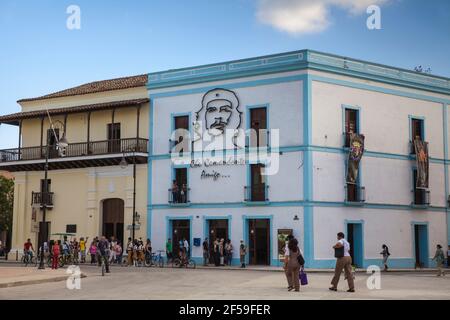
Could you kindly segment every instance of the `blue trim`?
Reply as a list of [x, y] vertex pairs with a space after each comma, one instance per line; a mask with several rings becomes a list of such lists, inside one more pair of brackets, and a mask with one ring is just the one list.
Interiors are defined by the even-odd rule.
[[[298, 200], [296, 201], [288, 201], [270, 202], [263, 204], [264, 207], [303, 207], [307, 208], [310, 207], [346, 207], [350, 210], [347, 202], [317, 201], [308, 201]], [[250, 203], [237, 202], [217, 203], [210, 203], [192, 203], [189, 208], [201, 209], [216, 208], [232, 208], [257, 207], [262, 205], [257, 203], [253, 205]], [[365, 203], [361, 206], [357, 206], [354, 210], [361, 210], [361, 207], [371, 209], [399, 210], [410, 211], [412, 210], [417, 211], [417, 206], [409, 205], [387, 204], [369, 203]], [[445, 207], [428, 206], [425, 208], [419, 208], [425, 211], [440, 212], [447, 212]], [[174, 207], [167, 204], [154, 204], [150, 207], [155, 210], [158, 209], [179, 209], [178, 207]]]
[[[306, 147], [305, 151], [303, 153], [303, 200], [307, 203], [313, 201], [313, 177], [312, 152], [310, 148], [312, 144], [312, 87], [311, 76], [307, 75], [302, 83], [303, 87], [302, 91], [303, 97], [302, 105], [303, 115], [303, 140]], [[307, 204], [304, 208], [304, 248], [305, 266], [309, 267], [314, 259], [314, 227], [313, 206]]]
[[372, 80], [383, 83], [447, 94], [450, 92], [450, 79], [432, 75], [425, 75], [412, 71], [345, 57], [309, 50], [302, 50], [271, 55], [200, 66], [152, 73], [149, 74], [147, 88], [151, 90], [161, 88], [230, 79], [297, 70], [310, 69], [324, 71], [336, 74], [349, 76], [367, 80]]
[[149, 96], [150, 101], [149, 106], [150, 110], [149, 111], [149, 130], [148, 153], [149, 156], [148, 161], [147, 165], [148, 167], [147, 180], [148, 178], [147, 193], [147, 238], [152, 240], [152, 165], [153, 143], [153, 111], [154, 107], [153, 100], [151, 96]]

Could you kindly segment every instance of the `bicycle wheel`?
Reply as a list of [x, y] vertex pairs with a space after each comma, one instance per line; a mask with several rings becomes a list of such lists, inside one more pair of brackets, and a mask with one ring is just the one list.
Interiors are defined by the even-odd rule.
[[65, 260], [64, 256], [60, 256], [58, 259], [58, 267], [60, 268], [64, 267], [64, 266], [66, 262], [66, 258]]
[[196, 268], [196, 264], [194, 260], [190, 259], [189, 258], [187, 265], [186, 263], [186, 268], [190, 268], [194, 269]]
[[158, 266], [161, 268], [165, 267], [164, 266], [164, 259], [163, 257], [159, 257], [158, 262]]
[[174, 258], [172, 261], [172, 268], [180, 267], [181, 266], [181, 262], [179, 258]]

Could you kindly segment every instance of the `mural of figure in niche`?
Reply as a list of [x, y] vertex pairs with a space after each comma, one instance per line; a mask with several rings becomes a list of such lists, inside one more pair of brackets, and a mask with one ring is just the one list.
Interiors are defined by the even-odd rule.
[[202, 103], [201, 107], [196, 113], [194, 125], [194, 143], [199, 144], [195, 147], [197, 150], [202, 149], [205, 151], [238, 148], [244, 147], [245, 141], [245, 137], [244, 132], [240, 132], [242, 113], [239, 109], [240, 103], [238, 98], [235, 92], [225, 89], [217, 88], [206, 92], [202, 99]]

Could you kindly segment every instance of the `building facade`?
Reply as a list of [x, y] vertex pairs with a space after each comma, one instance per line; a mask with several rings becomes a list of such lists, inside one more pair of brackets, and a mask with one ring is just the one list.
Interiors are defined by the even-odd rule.
[[[351, 244], [354, 262], [359, 268], [381, 263], [381, 244], [387, 244], [391, 250], [390, 267], [412, 268], [433, 266], [432, 257], [436, 244], [447, 245], [450, 241], [449, 214], [449, 155], [450, 79], [308, 50], [300, 51], [161, 72], [85, 85], [35, 99], [21, 100], [22, 113], [0, 117], [0, 123], [20, 126], [21, 137], [18, 149], [0, 150], [0, 169], [15, 172], [15, 190], [13, 248], [20, 249], [28, 236], [38, 242], [38, 227], [42, 217], [42, 197], [52, 202], [46, 216], [52, 234], [72, 231], [77, 236], [113, 235], [121, 239], [131, 234], [133, 215], [133, 198], [139, 217], [135, 237], [151, 238], [154, 250], [165, 249], [166, 239], [171, 238], [177, 251], [179, 240], [186, 239], [190, 245], [190, 254], [198, 263], [203, 259], [202, 243], [207, 237], [211, 245], [216, 238], [231, 239], [234, 249], [232, 264], [239, 264], [239, 244], [242, 239], [248, 247], [247, 263], [257, 265], [280, 265], [285, 236], [291, 233], [298, 238], [309, 268], [329, 268], [334, 266], [333, 249], [337, 232], [343, 231]], [[49, 118], [59, 125], [56, 136], [65, 136], [70, 143], [61, 156], [54, 140], [49, 140], [49, 188], [45, 191], [43, 181]], [[349, 153], [355, 136], [364, 136], [364, 150], [354, 183], [348, 183]], [[427, 163], [425, 172], [417, 159], [414, 141], [427, 142], [427, 152], [418, 156]], [[119, 164], [124, 157], [129, 164], [137, 160], [135, 181], [131, 164], [124, 169]], [[426, 172], [427, 187], [418, 188], [416, 180]]]
[[[25, 242], [29, 237], [35, 245], [40, 243], [44, 233], [38, 231], [47, 229], [48, 239], [58, 239], [65, 233], [91, 239], [102, 234], [116, 237], [122, 241], [131, 234], [133, 211], [133, 194], [134, 188], [133, 169], [136, 162], [136, 199], [135, 206], [139, 219], [135, 219], [136, 236], [145, 237], [145, 230], [140, 228], [140, 223], [146, 223], [147, 156], [149, 103], [146, 89], [147, 75], [91, 83], [41, 97], [18, 101], [23, 109], [20, 113], [0, 117], [0, 123], [19, 126], [20, 135], [17, 149], [0, 150], [0, 168], [15, 173], [14, 212], [11, 253], [15, 258], [17, 249], [21, 253]], [[48, 176], [46, 185], [44, 170], [48, 149]], [[66, 148], [59, 148], [58, 142], [64, 138], [69, 142]], [[123, 168], [119, 165], [124, 158], [129, 165]], [[45, 223], [43, 223], [45, 206]]]
[[[298, 238], [308, 267], [329, 268], [334, 266], [333, 249], [337, 232], [343, 231], [351, 242], [354, 262], [359, 268], [381, 263], [381, 245], [388, 245], [392, 254], [390, 261], [392, 267], [412, 268], [416, 266], [429, 267], [436, 244], [446, 245], [449, 241], [449, 162], [448, 157], [450, 84], [449, 79], [307, 50], [282, 54], [149, 74], [148, 88], [151, 107], [149, 123], [150, 132], [147, 234], [152, 238], [154, 247], [163, 248], [167, 238], [173, 239], [176, 246], [179, 239], [185, 238], [191, 243], [191, 256], [201, 261], [203, 239], [230, 238], [234, 246], [233, 264], [239, 261], [239, 241], [244, 240], [248, 247], [247, 262], [251, 264], [279, 265], [284, 235], [291, 232]], [[356, 184], [348, 184], [346, 179], [350, 133], [364, 134], [365, 151], [360, 162]], [[417, 166], [413, 146], [415, 138], [429, 143], [429, 184], [426, 189], [416, 189]], [[246, 132], [236, 137], [242, 144], [232, 144], [222, 129], [258, 129], [257, 134]], [[173, 134], [174, 129], [185, 129], [183, 149], [179, 147], [181, 134]], [[211, 130], [217, 130], [203, 140], [203, 148], [198, 146], [198, 138]], [[259, 152], [267, 152], [260, 158]]]

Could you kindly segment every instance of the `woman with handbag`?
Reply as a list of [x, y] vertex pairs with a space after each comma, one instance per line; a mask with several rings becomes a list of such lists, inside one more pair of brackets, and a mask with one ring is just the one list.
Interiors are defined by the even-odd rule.
[[298, 247], [298, 240], [294, 238], [289, 241], [288, 246], [289, 251], [285, 258], [284, 269], [287, 270], [286, 273], [289, 284], [288, 291], [291, 291], [295, 289], [296, 292], [300, 291], [299, 272], [301, 267], [298, 259], [301, 254], [300, 250]]

